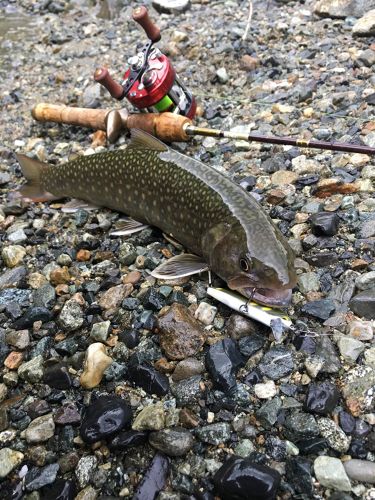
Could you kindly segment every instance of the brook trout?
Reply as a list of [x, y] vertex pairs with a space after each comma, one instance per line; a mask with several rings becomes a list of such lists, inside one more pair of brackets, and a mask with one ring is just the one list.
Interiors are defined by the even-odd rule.
[[56, 167], [45, 164], [23, 155], [17, 156], [28, 183], [19, 190], [24, 198], [36, 201], [44, 201], [69, 197], [79, 199], [124, 213], [133, 218], [128, 223], [128, 234], [143, 229], [145, 224], [155, 226], [178, 241], [191, 252], [170, 258], [151, 273], [156, 277], [165, 279], [186, 276], [209, 269], [226, 281], [229, 287], [257, 302], [268, 305], [287, 305], [291, 296], [291, 290], [296, 282], [293, 252], [284, 237], [256, 200], [238, 185], [211, 167], [177, 152], [171, 149], [157, 139], [141, 131], [133, 131], [131, 143], [126, 149], [84, 156]]

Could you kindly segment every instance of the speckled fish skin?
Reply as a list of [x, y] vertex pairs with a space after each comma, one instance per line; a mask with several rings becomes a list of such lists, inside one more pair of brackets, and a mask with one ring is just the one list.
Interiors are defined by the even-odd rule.
[[[294, 257], [288, 244], [278, 229], [252, 196], [228, 178], [211, 167], [174, 151], [147, 134], [135, 133], [133, 141], [127, 149], [84, 156], [60, 166], [44, 168], [41, 175], [43, 188], [57, 197], [68, 197], [77, 198], [124, 213], [141, 222], [158, 227], [178, 240], [190, 251], [204, 257], [214, 272], [227, 281], [236, 276], [244, 282], [242, 287], [257, 286], [273, 288], [291, 288], [295, 281], [293, 265]], [[251, 270], [250, 283], [247, 283], [248, 273], [242, 273], [237, 262], [244, 252], [255, 266]]]

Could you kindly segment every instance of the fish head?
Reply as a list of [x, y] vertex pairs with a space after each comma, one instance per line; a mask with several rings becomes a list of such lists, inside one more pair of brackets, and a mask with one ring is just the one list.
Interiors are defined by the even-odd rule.
[[246, 234], [240, 223], [221, 223], [210, 230], [205, 237], [207, 244], [211, 243], [207, 259], [212, 270], [227, 282], [229, 288], [237, 291], [246, 297], [259, 303], [270, 306], [287, 306], [291, 299], [292, 289], [296, 283], [296, 274], [294, 266], [294, 253], [282, 235], [277, 234], [279, 238], [278, 244], [260, 251], [254, 252], [254, 245], [250, 248]]

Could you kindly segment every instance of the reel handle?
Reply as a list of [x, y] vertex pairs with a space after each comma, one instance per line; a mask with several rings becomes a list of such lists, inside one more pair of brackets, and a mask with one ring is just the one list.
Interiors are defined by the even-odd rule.
[[122, 86], [112, 78], [107, 69], [108, 68], [97, 68], [94, 74], [95, 81], [99, 83], [105, 87], [111, 95], [113, 97], [118, 100], [121, 100], [124, 96], [124, 90]]
[[133, 10], [133, 20], [137, 22], [144, 30], [148, 38], [153, 42], [157, 42], [161, 39], [161, 35], [160, 30], [152, 21], [149, 16], [148, 9], [144, 6], [139, 6]]

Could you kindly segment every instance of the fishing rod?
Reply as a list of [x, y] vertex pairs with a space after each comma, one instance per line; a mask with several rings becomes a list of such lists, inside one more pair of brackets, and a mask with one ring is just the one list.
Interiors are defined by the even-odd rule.
[[187, 142], [191, 137], [202, 136], [229, 139], [280, 145], [296, 146], [302, 148], [308, 148], [375, 155], [375, 147], [357, 144], [322, 141], [290, 137], [267, 136], [254, 134], [243, 134], [217, 129], [196, 127], [188, 117], [178, 114], [168, 112], [160, 113], [130, 113], [125, 109], [111, 109], [113, 110], [78, 108], [44, 103], [40, 103], [33, 108], [32, 115], [37, 121], [62, 123], [87, 127], [106, 131], [109, 142], [115, 142], [122, 132], [126, 132], [133, 128], [141, 129], [157, 137], [164, 142]]

